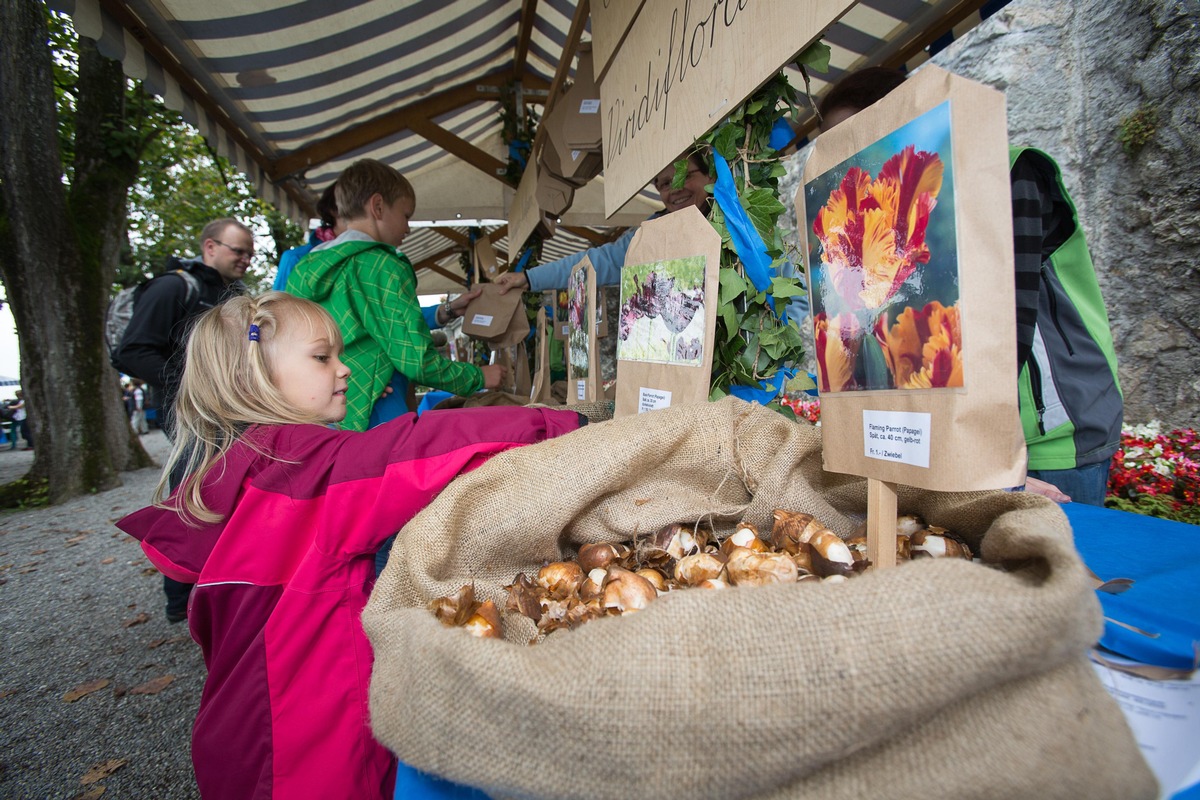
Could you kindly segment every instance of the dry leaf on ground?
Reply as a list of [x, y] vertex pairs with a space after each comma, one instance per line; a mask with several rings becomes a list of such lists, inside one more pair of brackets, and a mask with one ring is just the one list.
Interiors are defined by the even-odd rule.
[[150, 617], [146, 612], [142, 612], [130, 619], [123, 622], [121, 627], [129, 628], [147, 622]]
[[110, 776], [123, 767], [128, 763], [128, 759], [111, 759], [93, 766], [81, 779], [81, 784], [88, 785], [104, 779]]
[[87, 695], [104, 688], [109, 685], [111, 681], [107, 678], [94, 680], [81, 684], [63, 695], [63, 702], [74, 702]]
[[137, 686], [129, 690], [127, 694], [137, 694], [150, 695], [157, 694], [163, 690], [175, 680], [175, 675], [164, 675]]

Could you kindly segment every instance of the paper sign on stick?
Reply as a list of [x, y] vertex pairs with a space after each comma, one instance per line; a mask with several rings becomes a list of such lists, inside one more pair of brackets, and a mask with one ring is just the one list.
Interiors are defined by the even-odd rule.
[[600, 85], [603, 136], [606, 214], [611, 216], [660, 171], [835, 22], [853, 3], [846, 0], [807, 0], [803, 2], [751, 2], [736, 0], [719, 3], [703, 3], [692, 0], [660, 0], [644, 4]]
[[571, 272], [568, 282], [568, 339], [567, 343], [568, 361], [568, 383], [567, 404], [571, 405], [579, 402], [591, 402], [598, 399], [599, 373], [598, 347], [596, 333], [596, 275], [589, 258], [585, 256]]
[[718, 276], [721, 239], [703, 214], [693, 206], [643, 223], [631, 241], [622, 273], [617, 328], [617, 381], [614, 418], [675, 405], [708, 401], [711, 378], [717, 311]]
[[[807, 233], [805, 253], [821, 397], [825, 470], [940, 491], [965, 491], [1011, 487], [1024, 483], [1024, 441], [1017, 409], [1013, 248], [1004, 96], [999, 92], [928, 65], [884, 99], [817, 138], [796, 197], [798, 226]], [[843, 202], [848, 191], [908, 204], [891, 212], [895, 221], [870, 249], [861, 247], [873, 220], [859, 219], [864, 207]], [[865, 263], [856, 254], [869, 250], [873, 257]]]

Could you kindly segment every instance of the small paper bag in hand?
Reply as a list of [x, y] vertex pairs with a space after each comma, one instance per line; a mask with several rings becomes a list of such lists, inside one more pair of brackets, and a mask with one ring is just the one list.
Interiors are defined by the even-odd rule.
[[549, 338], [547, 334], [547, 319], [546, 310], [543, 306], [538, 312], [536, 323], [537, 334], [536, 338], [535, 363], [535, 370], [530, 395], [531, 402], [535, 403], [552, 404], [549, 358]]
[[462, 329], [465, 334], [491, 343], [495, 347], [510, 346], [523, 339], [529, 329], [520, 292], [511, 291], [503, 295], [495, 284], [481, 284], [482, 294], [470, 302], [465, 310]]

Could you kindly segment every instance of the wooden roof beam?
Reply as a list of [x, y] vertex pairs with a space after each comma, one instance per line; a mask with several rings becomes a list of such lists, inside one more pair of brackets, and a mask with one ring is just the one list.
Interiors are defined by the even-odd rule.
[[[471, 244], [468, 235], [460, 233], [452, 228], [434, 228], [437, 234], [453, 242], [464, 249], [470, 248]], [[493, 243], [507, 235], [507, 225], [502, 225], [487, 234], [489, 239]]]
[[451, 255], [461, 252], [461, 248], [456, 245], [445, 249], [426, 258], [417, 264], [413, 266], [414, 272], [426, 269], [436, 272], [466, 287], [467, 280], [465, 276], [461, 274], [456, 274], [442, 267], [437, 262]]
[[505, 174], [507, 170], [505, 163], [499, 159], [425, 118], [414, 118], [409, 120], [409, 129], [427, 140], [475, 167], [490, 177], [510, 186]]
[[534, 23], [536, 16], [537, 0], [523, 0], [520, 18], [520, 25], [513, 66], [512, 75], [515, 80], [522, 80], [525, 76], [525, 67]]
[[[590, 0], [579, 0], [564, 46], [562, 54], [544, 106], [541, 119], [546, 119], [562, 92], [562, 88], [571, 67], [590, 14]], [[545, 138], [545, 128], [539, 124], [531, 151], [536, 153], [538, 148]]]
[[[413, 121], [425, 121], [480, 100], [498, 100], [499, 88], [511, 80], [511, 72], [506, 69], [451, 88], [406, 106], [391, 111], [323, 140], [301, 148], [274, 161], [267, 170], [268, 176], [274, 183], [302, 172], [315, 165], [325, 163], [402, 130], [411, 129]], [[544, 80], [535, 75], [528, 75], [523, 78], [528, 88], [537, 89], [549, 88]]]

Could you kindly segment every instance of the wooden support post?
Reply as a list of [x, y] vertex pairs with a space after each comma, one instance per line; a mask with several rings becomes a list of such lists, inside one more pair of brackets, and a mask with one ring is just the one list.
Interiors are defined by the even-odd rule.
[[867, 542], [868, 546], [868, 556], [873, 568], [881, 569], [896, 566], [896, 535], [897, 501], [896, 484], [868, 478]]

